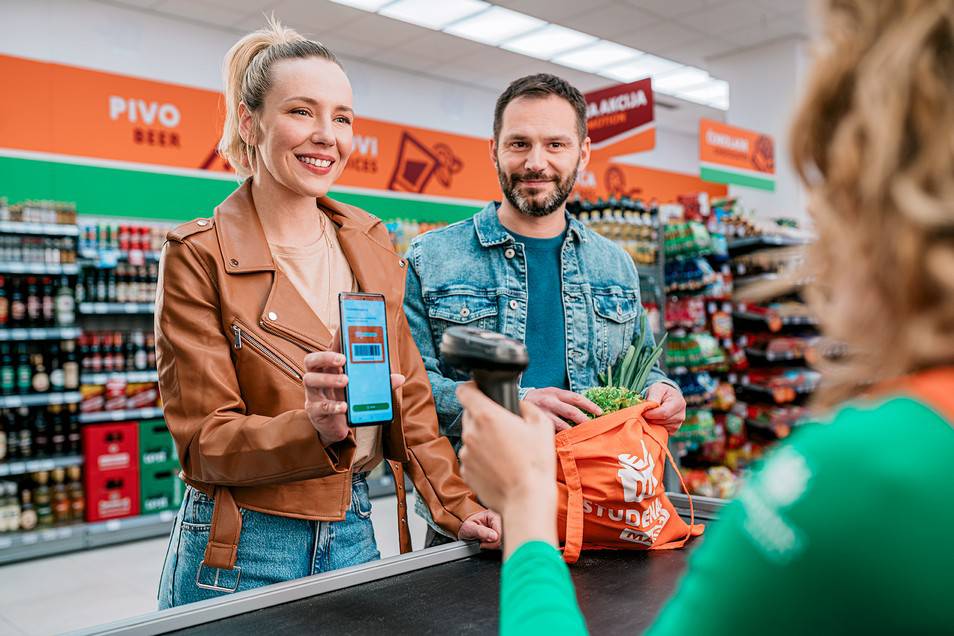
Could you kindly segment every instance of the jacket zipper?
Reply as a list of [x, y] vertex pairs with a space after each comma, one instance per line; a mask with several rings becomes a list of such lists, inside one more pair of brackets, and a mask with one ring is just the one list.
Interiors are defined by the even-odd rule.
[[293, 367], [287, 363], [270, 350], [255, 337], [250, 334], [247, 330], [243, 330], [239, 325], [234, 323], [231, 327], [234, 336], [233, 345], [236, 350], [240, 349], [246, 344], [294, 379], [298, 382], [302, 382], [302, 375]]

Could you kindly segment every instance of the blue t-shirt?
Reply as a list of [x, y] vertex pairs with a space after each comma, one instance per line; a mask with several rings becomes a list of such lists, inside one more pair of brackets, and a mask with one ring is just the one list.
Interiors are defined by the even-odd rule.
[[566, 365], [566, 340], [561, 281], [561, 252], [566, 232], [552, 238], [541, 239], [521, 236], [511, 232], [515, 239], [524, 245], [527, 266], [528, 284], [528, 309], [526, 343], [531, 363], [521, 378], [521, 386], [539, 388], [553, 387], [569, 389]]

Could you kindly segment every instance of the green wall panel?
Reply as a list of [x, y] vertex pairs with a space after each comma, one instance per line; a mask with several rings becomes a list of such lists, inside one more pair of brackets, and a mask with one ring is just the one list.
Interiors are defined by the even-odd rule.
[[[183, 221], [202, 216], [209, 216], [216, 205], [238, 186], [235, 181], [170, 174], [0, 156], [0, 196], [5, 196], [12, 202], [30, 199], [46, 199], [75, 202], [80, 214], [100, 216], [116, 216], [171, 221]], [[361, 207], [384, 219], [402, 218], [425, 222], [451, 222], [471, 217], [480, 207], [434, 201], [427, 198], [400, 198], [383, 192], [380, 196], [363, 193], [331, 191], [334, 199]]]

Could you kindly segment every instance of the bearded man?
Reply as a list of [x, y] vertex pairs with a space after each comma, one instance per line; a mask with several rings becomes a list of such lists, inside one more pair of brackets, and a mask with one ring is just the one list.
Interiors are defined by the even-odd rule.
[[[409, 246], [405, 309], [411, 330], [427, 369], [439, 417], [441, 433], [459, 450], [462, 411], [454, 390], [466, 378], [448, 366], [438, 355], [442, 333], [451, 326], [464, 325], [489, 329], [526, 342], [531, 363], [521, 378], [520, 399], [533, 403], [550, 417], [555, 433], [601, 414], [599, 408], [580, 393], [598, 384], [597, 375], [615, 363], [630, 345], [651, 349], [655, 346], [652, 330], [643, 331], [638, 275], [632, 258], [616, 244], [590, 230], [565, 212], [578, 172], [588, 164], [590, 154], [585, 101], [580, 91], [559, 77], [541, 73], [514, 80], [497, 100], [490, 149], [503, 195], [502, 202], [491, 202], [472, 218], [417, 237]], [[686, 404], [679, 389], [657, 366], [647, 379], [644, 396], [660, 405], [644, 413], [646, 420], [675, 432], [685, 419]], [[441, 536], [435, 524], [429, 523], [427, 547], [451, 540]], [[418, 512], [427, 518], [426, 506], [417, 505]]]

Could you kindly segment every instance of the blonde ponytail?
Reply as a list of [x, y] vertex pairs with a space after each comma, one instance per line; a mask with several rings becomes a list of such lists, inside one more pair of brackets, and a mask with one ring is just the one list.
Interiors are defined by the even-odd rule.
[[241, 39], [229, 50], [224, 59], [223, 72], [226, 115], [221, 138], [218, 145], [219, 154], [233, 167], [242, 179], [251, 175], [255, 152], [254, 142], [248, 144], [241, 136], [240, 129], [239, 106], [244, 103], [247, 109], [254, 114], [260, 110], [270, 86], [270, 69], [275, 62], [285, 59], [318, 57], [341, 65], [334, 54], [326, 47], [318, 42], [307, 39], [294, 30], [283, 26], [274, 16], [269, 16], [265, 28], [252, 32]]

